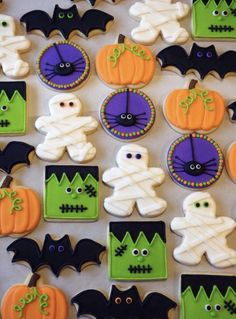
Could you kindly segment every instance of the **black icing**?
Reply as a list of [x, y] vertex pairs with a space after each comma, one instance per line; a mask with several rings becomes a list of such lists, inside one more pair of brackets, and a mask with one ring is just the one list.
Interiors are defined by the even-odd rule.
[[[88, 0], [91, 5], [93, 6], [97, 3], [95, 2], [99, 2], [99, 0]], [[113, 0], [110, 2], [115, 3], [116, 3], [116, 0]], [[76, 2], [76, 0], [69, 0], [72, 2]]]
[[[89, 166], [69, 165], [50, 165], [45, 167], [45, 177], [47, 181], [53, 173], [54, 174], [55, 174], [59, 182], [61, 179], [64, 172], [69, 180], [70, 181], [72, 181], [77, 172], [78, 173], [79, 173], [82, 179], [85, 180], [88, 174], [92, 175], [98, 182], [99, 178], [99, 168], [96, 166]], [[93, 193], [94, 195], [94, 190], [91, 189], [88, 184], [86, 192], [89, 195]]]
[[236, 121], [236, 101], [227, 106], [228, 109], [232, 111], [231, 119], [232, 121]]
[[[209, 5], [207, 4], [213, 0], [193, 0], [193, 4], [198, 1], [202, 1], [202, 2], [205, 6]], [[235, 0], [225, 0], [225, 1], [229, 7], [231, 4], [231, 3]], [[216, 6], [219, 6], [219, 4], [221, 0], [214, 0]]]
[[5, 92], [9, 100], [11, 99], [15, 92], [15, 91], [19, 91], [18, 92], [25, 101], [26, 101], [26, 83], [22, 81], [14, 81], [12, 82], [0, 82], [0, 92], [3, 91]]

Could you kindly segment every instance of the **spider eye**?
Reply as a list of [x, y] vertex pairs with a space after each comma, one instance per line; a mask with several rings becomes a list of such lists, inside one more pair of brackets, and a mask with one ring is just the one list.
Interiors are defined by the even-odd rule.
[[68, 194], [72, 193], [72, 189], [69, 187], [65, 189], [66, 193]]
[[197, 57], [200, 58], [202, 58], [203, 57], [203, 53], [200, 51], [197, 52]]
[[64, 253], [64, 246], [60, 245], [59, 247], [58, 245], [58, 252], [62, 253], [63, 251]]
[[224, 10], [224, 12], [223, 10], [221, 14], [223, 15], [221, 16], [227, 16], [228, 15], [228, 11]]
[[205, 208], [209, 207], [209, 203], [208, 202], [204, 202], [204, 207], [207, 207]]
[[208, 51], [206, 54], [207, 59], [208, 58], [211, 58], [212, 56], [212, 52]]
[[67, 14], [67, 18], [72, 19], [74, 16], [72, 12], [68, 12]]
[[126, 119], [126, 114], [121, 114], [121, 119]]
[[65, 106], [65, 103], [64, 102], [60, 102], [60, 106], [63, 107]]
[[60, 63], [60, 68], [64, 68], [65, 66], [65, 64], [64, 63]]
[[127, 116], [127, 120], [128, 118], [129, 120], [132, 119], [133, 115], [132, 117], [132, 114], [128, 114]]
[[134, 301], [133, 300], [131, 297], [127, 297], [126, 299], [126, 303], [129, 304], [130, 304]]
[[48, 249], [50, 253], [54, 253], [55, 251], [55, 246], [54, 245], [50, 245]]
[[132, 154], [130, 153], [129, 153], [125, 156], [129, 159], [132, 158]]
[[73, 101], [72, 103], [71, 101], [69, 104], [70, 107], [73, 107], [74, 105]]
[[138, 256], [139, 254], [139, 250], [135, 248], [135, 249], [132, 250], [133, 257], [134, 256]]
[[64, 64], [67, 66], [65, 67], [69, 67], [68, 68], [72, 65], [69, 63]]
[[191, 170], [194, 170], [196, 168], [194, 164], [191, 164], [190, 167]]
[[220, 304], [216, 304], [214, 308], [215, 308], [216, 311], [220, 311], [222, 307], [221, 306]]
[[136, 154], [136, 159], [141, 159], [142, 155], [141, 157], [141, 154]]
[[198, 202], [196, 204], [195, 202], [195, 207], [198, 208], [202, 205]]
[[79, 194], [83, 192], [83, 189], [80, 187], [79, 186], [76, 190], [77, 194], [78, 192]]
[[8, 110], [8, 106], [4, 105], [2, 107], [1, 105], [1, 110], [4, 112]]
[[142, 256], [148, 256], [149, 252], [149, 250], [147, 249], [142, 249], [141, 252]]
[[201, 169], [201, 165], [199, 164], [197, 164], [196, 167], [198, 170]]
[[117, 304], [121, 304], [122, 300], [120, 297], [116, 297], [118, 298], [115, 298], [115, 303]]
[[211, 311], [212, 310], [212, 306], [210, 304], [206, 304], [204, 308], [206, 311]]
[[219, 11], [217, 10], [215, 10], [211, 13], [215, 16], [218, 16], [219, 15]]
[[5, 21], [3, 21], [2, 24], [3, 27], [7, 27], [8, 25], [9, 24]]
[[66, 16], [65, 15], [63, 12], [60, 12], [58, 15], [59, 18], [62, 19]]

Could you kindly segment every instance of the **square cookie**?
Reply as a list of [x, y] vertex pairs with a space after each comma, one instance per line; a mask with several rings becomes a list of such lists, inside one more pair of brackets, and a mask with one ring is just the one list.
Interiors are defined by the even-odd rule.
[[45, 177], [44, 200], [44, 216], [45, 220], [50, 221], [93, 221], [97, 220], [99, 212], [99, 170], [97, 166], [77, 166], [65, 165], [61, 166], [57, 165], [46, 166]]
[[166, 242], [165, 223], [160, 221], [161, 222], [111, 222], [109, 225], [109, 232], [108, 239], [109, 245], [108, 256], [109, 278], [117, 280], [150, 280], [167, 279], [167, 273]]

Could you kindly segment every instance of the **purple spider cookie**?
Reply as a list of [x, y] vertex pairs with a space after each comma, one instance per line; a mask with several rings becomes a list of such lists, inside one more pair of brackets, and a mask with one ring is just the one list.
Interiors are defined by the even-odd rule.
[[36, 64], [37, 72], [41, 80], [48, 86], [54, 89], [61, 91], [68, 91], [76, 88], [81, 85], [87, 79], [90, 72], [90, 63], [89, 58], [85, 51], [81, 47], [74, 43], [66, 41], [62, 41], [55, 43], [51, 44], [44, 49], [39, 56]]
[[170, 147], [168, 152], [167, 161], [169, 173], [171, 177], [176, 183], [188, 188], [195, 189], [200, 189], [208, 187], [217, 181], [221, 175], [224, 167], [223, 153], [217, 143], [209, 137], [201, 134], [194, 133], [192, 134], [184, 135], [173, 142]]
[[112, 136], [122, 140], [126, 141], [137, 139], [141, 137], [149, 131], [154, 123], [155, 119], [155, 108], [152, 102], [147, 95], [140, 91], [135, 89], [130, 89], [126, 88], [124, 89], [120, 89], [111, 93], [104, 101], [100, 110], [100, 117], [103, 128]]

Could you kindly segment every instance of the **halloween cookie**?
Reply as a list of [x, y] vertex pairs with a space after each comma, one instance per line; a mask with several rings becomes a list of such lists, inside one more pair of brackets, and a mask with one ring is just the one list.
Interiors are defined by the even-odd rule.
[[72, 298], [71, 302], [74, 304], [77, 310], [77, 317], [79, 318], [84, 315], [91, 316], [91, 318], [108, 319], [133, 319], [131, 318], [140, 319], [169, 319], [173, 318], [174, 310], [176, 308], [177, 304], [173, 301], [160, 293], [154, 292], [147, 294], [142, 300], [139, 294], [137, 287], [133, 286], [125, 290], [121, 290], [113, 285], [111, 289], [110, 295], [107, 299], [100, 291], [92, 289], [81, 292]]
[[108, 213], [120, 217], [125, 217], [131, 215], [136, 204], [139, 213], [144, 217], [154, 217], [163, 213], [167, 206], [166, 201], [158, 197], [154, 189], [154, 187], [162, 184], [165, 176], [164, 171], [158, 167], [148, 167], [149, 158], [147, 149], [137, 144], [130, 144], [121, 147], [117, 154], [116, 160], [118, 167], [114, 167], [105, 171], [102, 178], [104, 183], [114, 188], [113, 195], [104, 199], [104, 207]]
[[[93, 6], [98, 5], [96, 4], [100, 2], [100, 0], [87, 0], [89, 4]], [[106, 0], [104, 1], [108, 2], [112, 4], [115, 4], [119, 2], [119, 0]], [[77, 2], [77, 0], [68, 0], [72, 2]]]
[[227, 108], [231, 122], [236, 122], [236, 101], [235, 101], [231, 103], [227, 106]]
[[229, 175], [233, 182], [236, 182], [236, 142], [234, 141], [229, 147], [226, 153], [226, 168]]
[[8, 175], [4, 180], [1, 186], [0, 191], [0, 236], [14, 236], [12, 237], [22, 236], [31, 232], [36, 228], [40, 220], [41, 215], [40, 210], [40, 203], [39, 199], [37, 195], [32, 189], [25, 187], [21, 186], [11, 187], [12, 178]]
[[104, 101], [100, 109], [100, 120], [104, 130], [112, 136], [121, 140], [126, 141], [134, 140], [143, 137], [152, 127], [154, 123], [156, 114], [155, 108], [152, 102], [147, 95], [140, 91], [139, 90], [124, 88], [111, 93]]
[[186, 4], [181, 2], [171, 3], [171, 0], [163, 0], [159, 1], [151, 0], [144, 0], [144, 2], [137, 2], [129, 8], [129, 12], [130, 16], [139, 21], [140, 21], [140, 25], [131, 31], [131, 36], [135, 42], [150, 45], [154, 43], [161, 33], [162, 39], [168, 43], [183, 43], [187, 41], [189, 37], [188, 32], [184, 28], [180, 26], [179, 20], [184, 17], [188, 15], [189, 10], [189, 6]]
[[233, 0], [223, 1], [217, 2], [214, 0], [205, 1], [207, 0], [193, 0], [192, 11], [192, 32], [194, 37], [202, 39], [209, 38], [216, 38], [222, 40], [226, 39], [231, 40], [236, 39], [236, 29], [235, 20], [236, 14], [235, 1]]
[[181, 277], [181, 304], [180, 308], [181, 312], [181, 319], [204, 319], [215, 318], [234, 319], [236, 312], [236, 276], [224, 275], [194, 274], [183, 274]]
[[174, 249], [173, 255], [178, 262], [189, 265], [196, 265], [200, 263], [203, 255], [205, 254], [207, 259], [213, 266], [221, 268], [229, 267], [235, 265], [236, 265], [236, 251], [228, 247], [226, 239], [226, 236], [232, 232], [236, 226], [236, 222], [232, 219], [228, 217], [216, 217], [216, 205], [214, 200], [210, 194], [206, 192], [193, 192], [185, 198], [183, 205], [183, 209], [185, 217], [175, 217], [171, 223], [171, 229], [178, 235], [183, 236], [183, 240], [181, 245]]
[[98, 123], [94, 117], [81, 115], [82, 107], [81, 103], [77, 96], [71, 93], [63, 93], [57, 95], [50, 99], [49, 106], [50, 115], [40, 117], [36, 120], [35, 125], [36, 129], [41, 133], [46, 134], [45, 141], [37, 146], [36, 151], [37, 156], [43, 160], [50, 161], [58, 161], [63, 155], [66, 150], [71, 159], [77, 162], [86, 162], [93, 159], [96, 153], [96, 149], [91, 143], [87, 142], [87, 134], [90, 134], [96, 130]]
[[166, 119], [172, 128], [181, 133], [187, 133], [196, 131], [200, 133], [209, 133], [216, 129], [223, 121], [225, 112], [225, 105], [223, 97], [215, 91], [204, 89], [198, 86], [198, 81], [192, 80], [189, 85], [189, 89], [178, 89], [171, 92], [164, 101], [163, 112]]
[[99, 172], [97, 166], [67, 166], [46, 166], [45, 179], [44, 204], [44, 217], [46, 220], [59, 221], [93, 221], [97, 220], [99, 212]]
[[25, 238], [21, 238], [13, 242], [7, 247], [7, 251], [11, 251], [15, 254], [11, 262], [24, 262], [29, 265], [33, 273], [34, 272], [44, 267], [48, 267], [57, 278], [64, 267], [69, 267], [74, 269], [78, 272], [81, 272], [86, 265], [96, 264], [98, 265], [101, 263], [100, 258], [101, 253], [105, 251], [105, 247], [94, 241], [89, 239], [83, 239], [77, 242], [73, 250], [69, 236], [65, 235], [61, 238], [57, 240], [52, 239], [51, 235], [47, 234], [41, 250], [36, 240]]
[[75, 35], [79, 35], [87, 38], [93, 35], [100, 33], [106, 32], [110, 25], [113, 21], [114, 17], [102, 11], [94, 9], [88, 10], [81, 17], [75, 4], [68, 9], [64, 9], [56, 5], [54, 11], [52, 18], [50, 16], [47, 12], [40, 10], [34, 10], [27, 13], [22, 16], [20, 20], [22, 23], [26, 24], [26, 28], [27, 32], [37, 31], [43, 33], [44, 36], [48, 38], [50, 35], [61, 34], [66, 40]]
[[219, 179], [223, 171], [224, 165], [224, 160], [222, 151], [216, 142], [208, 136], [196, 133], [188, 134], [180, 137], [172, 143], [168, 151], [167, 158], [167, 164], [170, 175], [174, 182], [187, 188], [198, 189], [209, 187]]
[[68, 319], [68, 305], [64, 293], [59, 289], [55, 287], [50, 285], [46, 285], [41, 283], [40, 274], [34, 273], [27, 278], [25, 283], [21, 284], [16, 284], [9, 288], [3, 297], [1, 304], [1, 311], [2, 319], [17, 319], [21, 318], [24, 319], [33, 318], [38, 319], [42, 318], [53, 319]]
[[40, 54], [37, 60], [36, 64], [36, 68], [39, 78], [48, 86], [53, 89], [61, 91], [69, 91], [79, 87], [87, 81], [90, 71], [90, 63], [89, 58], [87, 54], [81, 47], [74, 43], [66, 41], [61, 41], [48, 45]]
[[109, 278], [115, 280], [150, 280], [167, 279], [167, 268], [166, 245], [165, 223], [160, 221], [158, 222], [111, 222], [109, 226], [109, 233], [108, 237], [109, 247], [108, 256]]
[[211, 45], [207, 47], [201, 47], [194, 43], [192, 47], [189, 55], [183, 47], [176, 45], [168, 47], [159, 52], [156, 59], [160, 62], [162, 69], [171, 71], [176, 72], [184, 76], [189, 73], [193, 73], [202, 80], [209, 74], [222, 79], [228, 75], [236, 72], [236, 51], [227, 51], [220, 55], [219, 56], [214, 45]]
[[101, 80], [110, 86], [114, 88], [124, 87], [128, 87], [137, 88], [142, 87], [149, 83], [152, 79], [154, 75], [155, 69], [155, 58], [151, 51], [146, 47], [142, 45], [138, 45], [132, 42], [124, 36], [120, 35], [118, 39], [118, 43], [111, 45], [107, 45], [101, 49], [98, 53], [96, 57], [96, 70], [98, 75]]

